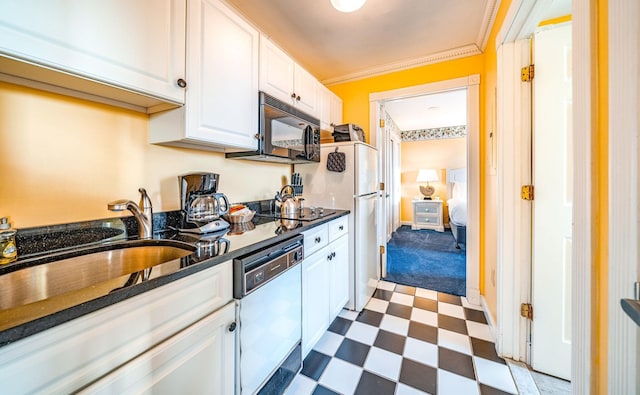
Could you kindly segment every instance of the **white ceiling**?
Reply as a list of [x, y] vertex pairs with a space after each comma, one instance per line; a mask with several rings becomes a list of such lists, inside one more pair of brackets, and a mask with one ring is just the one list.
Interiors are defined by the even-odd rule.
[[386, 72], [404, 67], [414, 67], [420, 64], [431, 63], [446, 57], [458, 57], [482, 53], [497, 0], [367, 0], [361, 9], [351, 13], [343, 13], [334, 9], [329, 0], [226, 0], [243, 14], [306, 69], [322, 82], [329, 83]]
[[465, 125], [467, 124], [466, 117], [466, 89], [439, 93], [403, 99], [399, 99], [385, 102], [385, 108], [387, 112], [402, 132], [403, 131]]

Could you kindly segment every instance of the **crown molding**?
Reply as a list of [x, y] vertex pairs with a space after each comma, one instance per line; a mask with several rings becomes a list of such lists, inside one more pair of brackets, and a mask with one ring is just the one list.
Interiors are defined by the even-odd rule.
[[493, 26], [495, 22], [496, 17], [501, 1], [502, 0], [488, 0], [486, 6], [481, 26], [476, 42], [481, 51], [484, 52]]
[[471, 44], [461, 47], [436, 53], [422, 57], [395, 62], [334, 78], [324, 79], [321, 83], [328, 86], [372, 77], [399, 71], [415, 68], [421, 66], [482, 54], [482, 52], [476, 44]]

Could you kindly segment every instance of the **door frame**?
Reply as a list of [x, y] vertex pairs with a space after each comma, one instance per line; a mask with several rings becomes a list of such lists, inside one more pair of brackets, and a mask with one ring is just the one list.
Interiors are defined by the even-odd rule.
[[[466, 297], [469, 302], [475, 305], [481, 305], [480, 290], [479, 262], [480, 242], [480, 86], [480, 74], [474, 75], [381, 92], [374, 92], [369, 95], [370, 107], [370, 141], [379, 151], [379, 157], [383, 156], [381, 151], [386, 149], [387, 143], [384, 138], [384, 131], [380, 124], [380, 106], [384, 101], [423, 95], [453, 90], [467, 89], [467, 150], [468, 198], [468, 206], [466, 280]], [[386, 234], [386, 221], [380, 221], [378, 230], [378, 234]], [[384, 239], [379, 237], [380, 242]]]
[[[520, 81], [519, 68], [529, 64], [529, 49], [528, 40], [540, 21], [543, 12], [554, 0], [513, 0], [496, 41], [498, 52], [498, 141], [500, 158], [498, 192], [500, 198], [498, 228], [498, 334], [496, 344], [500, 355], [529, 363], [528, 345], [529, 337], [527, 322], [519, 314], [519, 304], [529, 302], [530, 274], [531, 263], [529, 251], [531, 238], [530, 217], [524, 214], [530, 209], [519, 197], [519, 188], [530, 176], [530, 161], [522, 159], [508, 152], [521, 152], [530, 142], [525, 135], [531, 131], [530, 108], [530, 88]], [[586, 138], [574, 138], [573, 145], [574, 152], [572, 286], [572, 388], [574, 393], [590, 393], [592, 386], [591, 368], [593, 364], [591, 347], [592, 337], [592, 311], [596, 302], [592, 293], [592, 214], [591, 210], [592, 178], [591, 160], [592, 140], [596, 126], [593, 110], [596, 96], [595, 85], [597, 70], [592, 63], [597, 49], [591, 44], [594, 39], [596, 10], [591, 7], [592, 0], [572, 0], [573, 122], [574, 131], [585, 131]], [[508, 133], [519, 130], [520, 135]], [[516, 146], [506, 145], [514, 142]]]

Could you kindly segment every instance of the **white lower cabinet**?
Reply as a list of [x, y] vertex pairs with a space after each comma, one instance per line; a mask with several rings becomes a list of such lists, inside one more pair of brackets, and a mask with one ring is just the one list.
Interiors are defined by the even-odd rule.
[[80, 392], [89, 394], [137, 394], [142, 393], [167, 394], [233, 394], [235, 385], [234, 379], [235, 359], [235, 330], [236, 302], [231, 302], [224, 307], [204, 318], [198, 322], [139, 356]]
[[[328, 237], [331, 241], [325, 246], [304, 257], [302, 269], [302, 316], [303, 320], [302, 333], [302, 349], [303, 359], [307, 355], [323, 335], [331, 323], [337, 316], [348, 301], [349, 283], [348, 234], [346, 217], [342, 217], [320, 227], [305, 232], [305, 254], [307, 254], [307, 248], [306, 241], [309, 234], [317, 234], [322, 232], [321, 227], [326, 227], [325, 234], [328, 230]], [[312, 240], [317, 240], [317, 235]]]
[[[162, 376], [193, 369], [208, 358], [206, 370], [196, 370], [203, 376], [197, 380], [207, 380], [211, 376], [224, 375], [226, 380], [233, 380], [233, 374], [229, 375], [228, 366], [235, 365], [234, 353], [227, 346], [238, 331], [222, 336], [224, 329], [236, 319], [232, 295], [232, 262], [228, 261], [172, 282], [2, 347], [0, 354], [0, 378], [2, 393], [13, 394], [38, 393], [74, 393], [123, 369], [141, 376], [148, 375], [160, 384]], [[130, 385], [135, 383], [115, 379], [114, 382]], [[170, 381], [158, 388], [169, 388]], [[189, 391], [173, 391], [173, 393], [186, 393]], [[219, 348], [224, 355], [217, 355]], [[119, 390], [111, 393], [125, 393]]]

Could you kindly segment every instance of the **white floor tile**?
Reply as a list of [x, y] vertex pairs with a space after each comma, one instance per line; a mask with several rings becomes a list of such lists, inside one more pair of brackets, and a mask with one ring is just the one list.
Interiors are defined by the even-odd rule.
[[432, 290], [428, 290], [420, 288], [417, 288], [416, 291], [415, 296], [423, 298], [429, 298], [427, 299], [437, 300], [437, 292]]
[[412, 313], [410, 318], [412, 321], [416, 321], [425, 324], [435, 327], [439, 326], [438, 325], [438, 317], [437, 313], [417, 308], [413, 308]]
[[465, 316], [463, 307], [447, 303], [442, 302], [438, 302], [438, 313], [444, 314], [450, 316], [462, 319], [465, 319]]
[[371, 372], [394, 381], [398, 381], [403, 358], [399, 355], [373, 346], [369, 351], [367, 358], [364, 365], [364, 369]]
[[466, 321], [468, 333], [469, 336], [472, 337], [485, 340], [491, 342], [495, 342], [495, 339], [492, 337], [490, 329], [488, 325], [472, 321]]
[[387, 282], [387, 281], [382, 280], [380, 281], [379, 282], [377, 288], [385, 290], [392, 291], [395, 289], [396, 284], [391, 282]]
[[360, 379], [362, 369], [354, 365], [336, 358], [332, 358], [318, 381], [320, 384], [337, 392], [345, 394], [353, 394]]
[[466, 297], [461, 297], [461, 301], [463, 306], [464, 307], [481, 311], [483, 311], [483, 309], [481, 305], [478, 305], [472, 304], [468, 301]]
[[390, 302], [375, 298], [371, 298], [365, 307], [366, 309], [379, 312], [384, 314], [386, 311], [389, 303]]
[[447, 371], [439, 368], [437, 378], [437, 391], [438, 395], [457, 395], [461, 394], [470, 395], [479, 394], [479, 388], [477, 382], [467, 378]]
[[473, 361], [475, 365], [478, 382], [482, 383], [501, 390], [512, 394], [516, 394], [517, 390], [508, 366], [478, 357], [473, 357]]
[[322, 353], [326, 355], [333, 356], [338, 349], [344, 338], [344, 337], [335, 333], [330, 331], [326, 331], [325, 333], [315, 345], [314, 350]]
[[373, 345], [374, 342], [378, 333], [378, 328], [373, 326], [356, 321], [354, 321], [349, 328], [345, 336], [350, 339], [355, 340], [368, 345]]
[[427, 393], [402, 383], [398, 383], [396, 387], [396, 390], [395, 395], [422, 395], [427, 394]]
[[455, 351], [469, 355], [472, 355], [472, 352], [469, 337], [458, 333], [443, 329], [439, 328], [438, 331], [438, 345]]
[[308, 395], [312, 394], [315, 388], [317, 383], [312, 379], [308, 377], [298, 373], [294, 379], [285, 393], [285, 395]]
[[407, 336], [409, 324], [409, 320], [394, 316], [390, 315], [385, 315], [381, 321], [380, 328], [403, 336]]
[[390, 302], [396, 303], [409, 306], [413, 306], [414, 296], [396, 292], [394, 292], [390, 300]]
[[358, 312], [350, 310], [344, 309], [339, 313], [340, 318], [341, 317], [353, 321], [357, 318], [358, 314]]
[[409, 359], [434, 367], [438, 367], [438, 346], [434, 344], [421, 341], [410, 337], [406, 339], [403, 356]]

